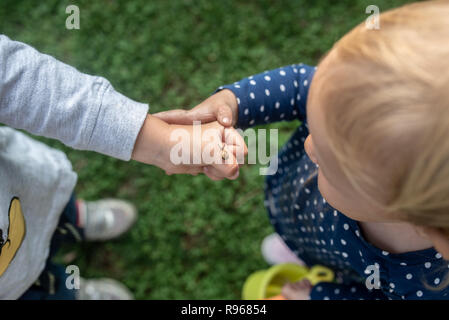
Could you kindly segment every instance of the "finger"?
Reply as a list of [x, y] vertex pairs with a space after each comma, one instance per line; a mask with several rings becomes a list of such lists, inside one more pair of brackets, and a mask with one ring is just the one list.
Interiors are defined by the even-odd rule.
[[282, 296], [283, 296], [288, 300], [307, 300], [308, 298], [308, 293], [302, 288], [298, 288], [296, 284], [291, 283], [287, 283], [282, 287], [281, 292]]
[[215, 170], [217, 176], [221, 176], [225, 178], [230, 180], [234, 180], [238, 178], [239, 176], [239, 166], [236, 164], [232, 165], [220, 165], [212, 168], [216, 169]]
[[198, 175], [198, 174], [203, 172], [202, 167], [200, 166], [193, 166], [183, 165], [179, 165], [177, 166], [172, 166], [170, 169], [166, 170], [166, 174], [168, 175], [177, 174], [183, 174]]
[[214, 170], [210, 170], [214, 168], [208, 167], [203, 167], [203, 171], [205, 175], [209, 177], [211, 180], [218, 181], [223, 180], [223, 177], [216, 176]]
[[245, 163], [245, 155], [246, 155], [244, 150], [242, 150], [242, 148], [234, 146], [227, 146], [227, 150], [228, 150], [233, 154], [236, 159], [236, 160], [240, 167], [241, 166]]
[[[203, 102], [203, 103], [190, 110], [186, 110], [180, 109], [161, 112], [152, 115], [170, 124], [192, 125], [194, 121], [199, 121], [205, 123], [216, 121], [220, 114], [222, 120], [229, 117], [228, 113], [226, 112], [224, 108], [214, 104], [213, 105], [208, 102]], [[229, 122], [231, 122], [232, 118], [232, 111], [231, 116]], [[227, 126], [231, 125], [229, 123]]]
[[239, 176], [239, 170], [237, 170], [235, 174], [232, 176], [227, 179], [233, 180], [237, 179]]
[[224, 137], [226, 144], [230, 145], [234, 145], [240, 147], [245, 150], [246, 154], [248, 152], [247, 147], [243, 137], [242, 137], [238, 131], [233, 128], [225, 128], [224, 131]]
[[238, 162], [239, 163], [243, 163], [245, 157], [248, 153], [248, 149], [245, 142], [243, 138], [239, 133], [238, 131], [232, 128], [225, 128], [224, 133], [224, 137], [225, 143], [229, 146], [236, 158]]
[[173, 110], [165, 111], [153, 114], [153, 116], [154, 116], [170, 124], [192, 124], [190, 119], [187, 116], [188, 110], [177, 109]]
[[307, 288], [304, 282], [300, 281], [300, 282], [294, 284], [296, 285], [294, 285], [297, 290], [303, 290]]
[[195, 176], [203, 172], [202, 167], [198, 166], [187, 166], [189, 167], [185, 167], [185, 171], [184, 172], [180, 172], [183, 173], [193, 175]]
[[282, 287], [281, 292], [282, 296], [283, 296], [288, 300], [293, 300], [294, 298], [294, 294], [296, 291], [296, 290], [292, 288], [292, 284], [291, 283], [287, 283]]
[[[220, 151], [220, 154], [214, 159], [216, 159], [212, 165], [211, 169], [214, 168], [217, 176], [225, 177], [229, 179], [234, 179], [238, 178], [239, 166], [236, 159], [234, 155], [231, 151], [228, 146], [225, 145], [223, 151]], [[222, 156], [228, 157], [223, 160]]]
[[207, 170], [207, 173], [214, 177], [218, 180], [222, 180], [227, 177], [223, 176], [222, 172], [218, 171], [218, 170], [211, 166], [208, 166], [206, 170]]
[[293, 287], [293, 283], [289, 282], [288, 282], [284, 284], [282, 288], [283, 289], [287, 290], [291, 290]]
[[204, 123], [212, 122], [217, 121], [225, 127], [230, 127], [232, 124], [232, 111], [230, 107], [226, 104], [211, 103], [207, 101], [205, 101], [194, 108], [188, 111], [186, 116], [192, 122], [193, 120], [200, 121]]
[[[230, 180], [234, 180], [238, 178], [240, 174], [240, 172], [237, 168], [237, 170], [235, 170], [235, 173], [227, 175], [228, 176], [223, 176], [223, 172], [222, 171], [218, 171], [216, 168], [212, 167], [211, 166], [210, 171], [214, 173], [215, 176], [220, 177], [223, 179], [225, 178]], [[234, 172], [233, 170], [232, 172]]]
[[235, 174], [228, 176], [223, 176], [223, 173], [215, 168], [213, 167], [207, 167], [208, 172], [216, 178], [220, 180], [225, 179], [234, 180], [238, 178], [239, 176], [239, 172], [238, 169], [235, 173]]
[[305, 286], [305, 287], [309, 288], [313, 287], [309, 279], [305, 278], [307, 279], [303, 279], [303, 283]]
[[232, 115], [232, 111], [230, 107], [228, 105], [224, 104], [219, 106], [214, 109], [215, 112], [216, 110], [216, 118], [218, 122], [222, 125], [226, 127], [228, 127], [232, 126], [233, 119]]
[[298, 281], [293, 284], [294, 287], [301, 290], [304, 290], [309, 288], [310, 283], [307, 279], [303, 279], [299, 281]]

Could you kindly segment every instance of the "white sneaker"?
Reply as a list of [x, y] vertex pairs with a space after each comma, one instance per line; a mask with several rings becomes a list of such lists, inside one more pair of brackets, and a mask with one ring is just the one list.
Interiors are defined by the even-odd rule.
[[305, 265], [304, 261], [298, 258], [288, 247], [282, 239], [276, 232], [265, 237], [262, 243], [261, 248], [262, 254], [265, 260], [268, 264], [273, 265], [284, 263], [292, 263], [301, 265]]
[[77, 200], [79, 213], [79, 221], [80, 227], [84, 228], [84, 232], [86, 240], [91, 241], [101, 241], [113, 239], [125, 233], [135, 222], [137, 218], [137, 210], [133, 205], [125, 201], [116, 199], [103, 199], [105, 200], [91, 201]]
[[79, 300], [133, 300], [133, 295], [124, 285], [119, 282], [115, 280], [106, 278], [100, 279], [86, 279], [80, 278], [80, 288], [76, 292], [76, 299]]

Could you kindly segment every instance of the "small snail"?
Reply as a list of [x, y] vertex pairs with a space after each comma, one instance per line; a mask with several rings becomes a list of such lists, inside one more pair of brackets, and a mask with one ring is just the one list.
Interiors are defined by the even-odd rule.
[[225, 147], [225, 146], [224, 144], [221, 148], [220, 146], [221, 152], [221, 157], [223, 160], [227, 160], [229, 157], [229, 156], [228, 152], [224, 149]]

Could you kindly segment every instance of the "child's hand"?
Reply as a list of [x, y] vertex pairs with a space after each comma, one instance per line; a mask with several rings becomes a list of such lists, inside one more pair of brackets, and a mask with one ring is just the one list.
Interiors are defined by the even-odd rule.
[[220, 180], [224, 178], [237, 179], [239, 171], [239, 162], [243, 162], [244, 157], [247, 153], [247, 148], [243, 139], [234, 128], [225, 128], [217, 122], [194, 126], [190, 125], [170, 125], [149, 114], [137, 138], [132, 159], [157, 166], [165, 170], [167, 174], [183, 173], [195, 175], [203, 172], [210, 178], [214, 180]]
[[202, 102], [191, 110], [172, 110], [154, 114], [154, 116], [159, 118], [170, 124], [182, 124], [191, 125], [195, 120], [204, 123], [215, 121], [217, 121], [222, 125], [226, 127], [234, 126], [237, 122], [238, 114], [238, 102], [233, 92], [227, 89], [218, 92]]
[[312, 286], [309, 280], [305, 279], [302, 280], [294, 283], [288, 283], [284, 285], [281, 291], [282, 296], [288, 300], [310, 300], [310, 293], [312, 289]]
[[[182, 173], [187, 167], [200, 168], [210, 178], [214, 180], [220, 180], [224, 178], [235, 179], [238, 177], [239, 169], [239, 162], [243, 163], [244, 157], [247, 153], [246, 145], [243, 139], [235, 129], [231, 128], [225, 128], [216, 121], [201, 125], [170, 125], [170, 164], [164, 168], [168, 174], [175, 173]], [[190, 158], [186, 157], [187, 163], [178, 164], [180, 155], [185, 150], [189, 151]], [[181, 146], [184, 150], [179, 150]]]

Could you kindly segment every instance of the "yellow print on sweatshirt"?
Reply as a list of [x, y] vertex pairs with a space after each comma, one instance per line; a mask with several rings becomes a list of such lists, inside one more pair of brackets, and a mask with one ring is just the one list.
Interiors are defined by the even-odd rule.
[[9, 224], [7, 234], [7, 238], [5, 242], [3, 239], [3, 232], [4, 231], [0, 230], [0, 276], [2, 276], [14, 258], [24, 239], [26, 231], [25, 221], [23, 215], [21, 206], [20, 201], [16, 196], [11, 201], [8, 214]]

